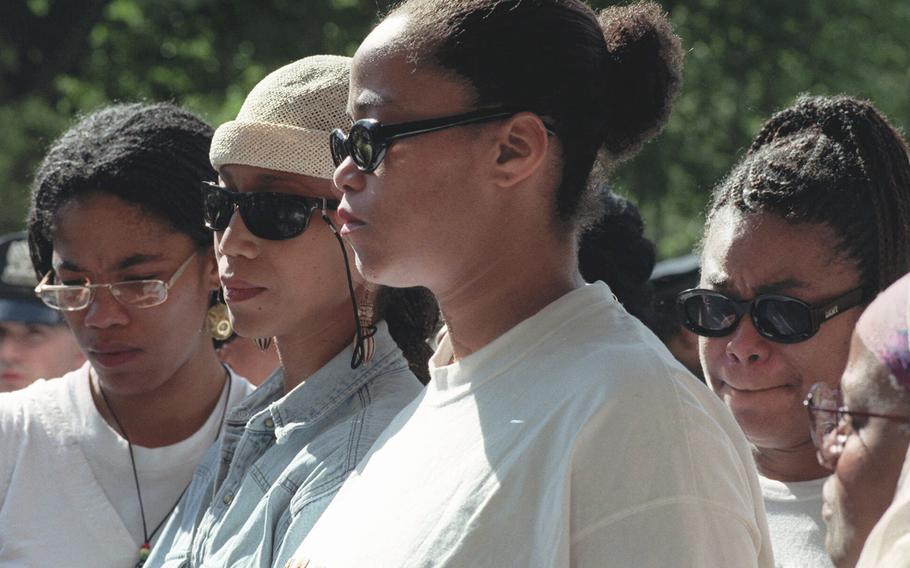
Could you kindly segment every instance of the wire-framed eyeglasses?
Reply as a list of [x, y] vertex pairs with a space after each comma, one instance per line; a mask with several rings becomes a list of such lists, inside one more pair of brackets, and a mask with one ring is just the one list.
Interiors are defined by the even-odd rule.
[[811, 438], [817, 450], [817, 456], [820, 464], [833, 471], [848, 439], [855, 430], [853, 423], [856, 418], [880, 418], [910, 425], [910, 417], [849, 410], [842, 402], [840, 389], [833, 389], [823, 382], [813, 384], [803, 403], [809, 415]]
[[114, 298], [123, 305], [140, 308], [149, 308], [162, 304], [167, 300], [169, 290], [181, 276], [197, 253], [194, 251], [177, 269], [167, 282], [157, 279], [148, 279], [99, 284], [90, 283], [77, 285], [49, 284], [54, 270], [48, 271], [35, 289], [36, 295], [50, 308], [61, 311], [77, 311], [87, 308], [94, 299], [96, 289], [107, 288]]

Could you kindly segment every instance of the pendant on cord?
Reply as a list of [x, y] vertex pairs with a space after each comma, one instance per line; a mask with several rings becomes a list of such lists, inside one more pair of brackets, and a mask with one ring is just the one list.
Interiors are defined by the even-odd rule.
[[150, 546], [148, 543], [144, 543], [141, 547], [139, 551], [139, 559], [135, 566], [138, 568], [142, 568], [144, 565], [150, 554]]

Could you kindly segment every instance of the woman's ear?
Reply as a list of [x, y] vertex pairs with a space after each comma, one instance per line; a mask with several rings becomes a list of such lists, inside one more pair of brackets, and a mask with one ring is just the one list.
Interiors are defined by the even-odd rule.
[[504, 123], [498, 131], [497, 150], [494, 178], [497, 185], [504, 188], [515, 186], [541, 170], [550, 146], [549, 133], [541, 118], [532, 112], [522, 112], [514, 115]]

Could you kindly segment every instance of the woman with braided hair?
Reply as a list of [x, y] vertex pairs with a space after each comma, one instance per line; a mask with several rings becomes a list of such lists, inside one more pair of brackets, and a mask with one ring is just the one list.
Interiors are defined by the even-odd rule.
[[810, 386], [820, 380], [836, 388], [847, 359], [853, 327], [865, 305], [910, 268], [910, 165], [905, 142], [871, 103], [844, 97], [805, 97], [768, 120], [743, 159], [713, 192], [703, 242], [700, 288], [682, 292], [677, 303], [686, 326], [700, 337], [700, 356], [709, 385], [723, 399], [754, 446], [778, 566], [827, 566], [822, 515], [822, 486], [829, 472], [818, 463], [803, 403]]
[[479, 566], [500, 567], [601, 566], [771, 566], [771, 552], [757, 478], [745, 438], [723, 405], [676, 361], [653, 334], [622, 308], [604, 282], [586, 284], [578, 270], [578, 234], [603, 212], [589, 178], [599, 151], [610, 166], [631, 156], [664, 126], [680, 82], [682, 48], [661, 9], [652, 2], [612, 7], [598, 14], [578, 0], [410, 0], [399, 5], [369, 34], [354, 56], [348, 110], [354, 125], [332, 133], [342, 234], [356, 252], [358, 267], [368, 280], [392, 286], [427, 286], [438, 300], [448, 326], [430, 363], [431, 380], [421, 395], [395, 418], [325, 512], [294, 557], [299, 566]]

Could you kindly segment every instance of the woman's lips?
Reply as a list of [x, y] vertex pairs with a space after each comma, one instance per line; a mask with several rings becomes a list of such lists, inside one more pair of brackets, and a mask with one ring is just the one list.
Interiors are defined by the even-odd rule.
[[789, 387], [789, 385], [779, 385], [767, 387], [754, 387], [756, 388], [746, 387], [742, 388], [736, 387], [728, 383], [724, 382], [723, 386], [727, 387], [731, 390], [738, 393], [758, 393], [776, 390], [776, 389], [785, 388]]
[[104, 348], [99, 350], [93, 349], [89, 351], [91, 358], [101, 366], [107, 368], [114, 368], [125, 364], [131, 361], [141, 354], [141, 350], [133, 348]]
[[224, 293], [225, 301], [229, 303], [236, 303], [245, 301], [255, 297], [265, 291], [265, 288], [257, 287], [232, 287], [224, 286]]
[[755, 386], [734, 386], [726, 382], [722, 382], [717, 390], [717, 394], [729, 400], [734, 401], [738, 400], [742, 402], [751, 401], [749, 404], [765, 404], [756, 401], [762, 400], [766, 397], [777, 397], [782, 395], [791, 396], [787, 393], [794, 387], [788, 384], [769, 386], [765, 387]]
[[344, 223], [339, 231], [341, 236], [345, 236], [366, 225], [366, 223], [352, 214], [350, 210], [341, 206], [337, 211], [339, 219]]
[[245, 301], [257, 296], [266, 290], [266, 288], [253, 284], [241, 279], [233, 277], [222, 278], [222, 283], [225, 301], [229, 303], [237, 303]]
[[0, 376], [0, 382], [13, 383], [20, 383], [25, 382], [26, 378], [24, 374], [13, 371], [8, 371], [3, 372]]

